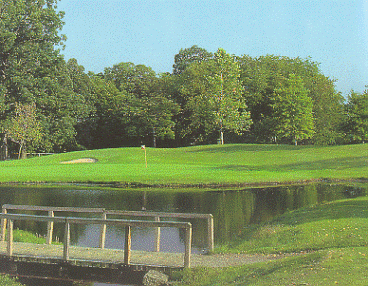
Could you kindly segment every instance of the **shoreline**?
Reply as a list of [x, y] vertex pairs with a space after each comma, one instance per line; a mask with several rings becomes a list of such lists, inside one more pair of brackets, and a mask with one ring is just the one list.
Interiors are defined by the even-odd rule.
[[240, 183], [225, 183], [203, 184], [147, 184], [135, 182], [63, 182], [22, 182], [0, 182], [0, 186], [16, 186], [20, 185], [25, 186], [35, 186], [39, 185], [46, 186], [61, 186], [96, 187], [102, 187], [116, 189], [157, 189], [161, 188], [166, 189], [207, 189], [211, 190], [218, 189], [228, 189], [251, 188], [264, 188], [281, 186], [300, 185], [308, 185], [318, 183], [342, 184], [345, 183], [368, 183], [368, 178], [348, 179], [336, 179], [323, 178], [319, 179], [313, 179], [298, 181], [272, 182]]

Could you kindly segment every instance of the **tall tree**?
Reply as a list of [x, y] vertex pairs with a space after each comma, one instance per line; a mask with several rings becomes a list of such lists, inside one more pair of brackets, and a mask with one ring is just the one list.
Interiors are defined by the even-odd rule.
[[69, 74], [64, 60], [59, 51], [64, 45], [65, 36], [59, 34], [64, 24], [62, 20], [64, 13], [56, 11], [58, 0], [21, 0], [17, 1], [5, 0], [1, 2], [0, 15], [0, 83], [5, 91], [4, 112], [0, 114], [1, 123], [7, 122], [14, 116], [16, 102], [25, 105], [35, 103], [40, 125], [45, 133], [40, 143], [39, 149], [46, 151], [64, 151], [77, 148], [75, 127], [76, 123], [88, 114], [86, 107], [84, 95], [78, 94], [73, 90], [73, 81]]
[[314, 124], [312, 111], [313, 107], [312, 99], [308, 95], [309, 91], [304, 87], [302, 79], [294, 74], [290, 74], [289, 78], [285, 79], [286, 83], [282, 87], [275, 90], [275, 101], [274, 105], [276, 125], [275, 133], [281, 137], [291, 140], [297, 145], [298, 141], [312, 138], [314, 131]]
[[224, 143], [223, 135], [225, 130], [233, 131], [240, 133], [248, 128], [250, 122], [245, 103], [242, 97], [242, 88], [239, 81], [239, 69], [233, 57], [227, 54], [225, 50], [219, 49], [215, 55], [214, 59], [199, 63], [192, 63], [181, 75], [182, 89], [181, 89], [184, 105], [183, 109], [186, 116], [186, 128], [182, 128], [183, 136], [195, 136], [197, 141], [201, 141], [211, 133], [215, 132], [219, 132], [220, 136], [220, 142]]
[[353, 91], [348, 95], [348, 100], [345, 107], [346, 117], [343, 130], [344, 128], [346, 138], [349, 143], [365, 143], [368, 139], [368, 91], [366, 91], [362, 94], [357, 93]]

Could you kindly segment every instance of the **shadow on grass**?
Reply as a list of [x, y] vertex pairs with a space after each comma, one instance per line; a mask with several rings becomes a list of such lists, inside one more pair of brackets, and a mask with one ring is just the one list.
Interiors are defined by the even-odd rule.
[[319, 160], [311, 162], [304, 162], [292, 164], [279, 165], [275, 164], [262, 166], [244, 165], [227, 165], [214, 168], [220, 170], [243, 171], [279, 171], [312, 170], [324, 170], [329, 169], [342, 170], [352, 168], [363, 168], [368, 166], [368, 160], [366, 156], [362, 156], [360, 157], [352, 157], [337, 159], [331, 159]]
[[203, 152], [216, 153], [225, 153], [238, 152], [245, 151], [243, 152], [271, 151], [288, 150], [293, 151], [300, 150], [308, 148], [317, 148], [314, 146], [309, 145], [307, 146], [281, 145], [263, 144], [265, 145], [259, 144], [241, 144], [237, 145], [228, 145], [230, 146], [222, 145], [216, 145], [216, 147], [212, 147], [202, 146], [204, 148], [200, 148], [193, 150], [189, 150], [186, 152], [191, 153], [199, 153]]
[[348, 200], [340, 201], [319, 205], [312, 207], [299, 209], [289, 213], [283, 215], [268, 224], [274, 224], [295, 225], [307, 223], [324, 220], [344, 219], [351, 218], [368, 218], [368, 197], [364, 197], [362, 198], [352, 199]]

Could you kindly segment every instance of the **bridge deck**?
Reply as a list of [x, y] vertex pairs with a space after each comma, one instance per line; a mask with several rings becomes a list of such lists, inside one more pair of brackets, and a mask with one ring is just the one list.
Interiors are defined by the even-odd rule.
[[[69, 263], [84, 265], [95, 264], [106, 264], [101, 267], [114, 267], [114, 265], [120, 265], [124, 263], [124, 250], [89, 248], [72, 246], [70, 249], [70, 258]], [[32, 261], [36, 261], [44, 263], [51, 263], [55, 260], [63, 260], [63, 245], [54, 245], [22, 243], [14, 243], [13, 257]], [[141, 266], [159, 268], [183, 268], [183, 258], [184, 254], [180, 253], [150, 252], [138, 251], [133, 250], [131, 256], [131, 266]], [[191, 259], [191, 263], [192, 267], [223, 267], [240, 265], [268, 260], [272, 257], [254, 255], [219, 255], [206, 255], [192, 254]], [[0, 242], [0, 256], [6, 256], [6, 242]]]

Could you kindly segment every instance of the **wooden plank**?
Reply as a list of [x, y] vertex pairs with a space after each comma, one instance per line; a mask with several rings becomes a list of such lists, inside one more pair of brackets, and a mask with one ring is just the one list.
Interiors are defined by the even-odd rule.
[[70, 240], [70, 223], [68, 222], [66, 222], [65, 226], [64, 241], [63, 258], [66, 262], [67, 261], [69, 260], [69, 256]]
[[214, 250], [214, 220], [212, 214], [211, 216], [208, 220], [208, 228], [207, 226], [208, 234], [208, 245], [209, 251], [213, 252]]
[[186, 227], [185, 234], [185, 246], [184, 263], [184, 268], [188, 268], [190, 267], [191, 253], [192, 234], [192, 226], [190, 223], [187, 229]]
[[[106, 224], [102, 224], [100, 227], [100, 231], [99, 246], [102, 250], [103, 249], [105, 248], [106, 234], [106, 229], [107, 225]], [[102, 220], [106, 220], [106, 213], [103, 213], [102, 216]]]
[[8, 220], [7, 225], [8, 223], [8, 230], [7, 247], [7, 254], [10, 258], [13, 254], [13, 222], [12, 220]]
[[[160, 227], [156, 227], [155, 230], [155, 251], [158, 252], [160, 251], [161, 231]], [[155, 217], [155, 221], [158, 222], [160, 221], [160, 217]]]
[[129, 265], [131, 260], [131, 228], [130, 226], [126, 226], [125, 229], [125, 237], [124, 254], [124, 263], [125, 265]]
[[62, 212], [67, 212], [86, 213], [103, 213], [105, 209], [103, 208], [90, 208], [70, 207], [61, 207], [43, 206], [23, 205], [22, 205], [3, 204], [3, 209], [12, 210], [34, 211], [42, 211], [49, 212], [47, 211]]
[[[2, 218], [1, 221], [1, 241], [5, 241], [6, 228], [7, 220], [4, 218]], [[2, 213], [6, 214], [7, 213], [7, 209], [3, 207], [2, 209]]]
[[[49, 221], [47, 224], [47, 231], [46, 244], [51, 244], [52, 241], [53, 231], [54, 222], [53, 221]], [[49, 217], [54, 217], [54, 213], [53, 211], [49, 211], [48, 213]]]
[[131, 216], [154, 217], [169, 218], [198, 219], [207, 219], [213, 215], [210, 214], [206, 214], [186, 213], [173, 213], [161, 212], [141, 211], [133, 211], [113, 210], [105, 210], [106, 215], [112, 215]]

